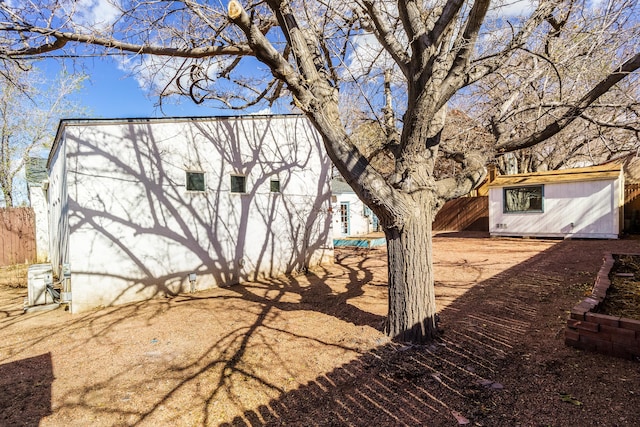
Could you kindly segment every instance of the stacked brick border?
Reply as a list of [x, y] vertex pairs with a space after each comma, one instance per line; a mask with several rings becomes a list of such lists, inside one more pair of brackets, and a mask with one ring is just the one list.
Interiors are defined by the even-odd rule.
[[597, 276], [591, 295], [585, 298], [572, 308], [565, 332], [565, 344], [580, 349], [633, 360], [640, 360], [640, 321], [631, 319], [595, 313], [605, 298], [608, 289], [611, 284], [609, 274], [614, 264], [613, 254], [609, 253], [604, 256], [604, 262]]

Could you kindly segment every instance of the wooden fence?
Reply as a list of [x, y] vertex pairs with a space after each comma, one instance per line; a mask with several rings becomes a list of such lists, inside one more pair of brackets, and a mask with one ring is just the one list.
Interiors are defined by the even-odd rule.
[[640, 198], [640, 184], [626, 184], [624, 189], [625, 193], [625, 204], [629, 203], [635, 200], [636, 199]]
[[464, 197], [446, 202], [436, 216], [433, 226], [433, 231], [488, 231], [489, 221], [488, 196], [480, 197]]
[[640, 184], [625, 184], [624, 217], [624, 231], [631, 233], [640, 233]]
[[0, 209], [0, 266], [4, 266], [25, 263], [31, 263], [36, 261], [35, 214], [32, 208], [6, 208]]

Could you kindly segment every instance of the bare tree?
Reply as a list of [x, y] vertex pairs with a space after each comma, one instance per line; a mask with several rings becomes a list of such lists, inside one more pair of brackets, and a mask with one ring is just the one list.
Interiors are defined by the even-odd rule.
[[0, 187], [7, 208], [17, 203], [14, 192], [16, 177], [24, 167], [28, 158], [47, 148], [52, 140], [58, 120], [64, 115], [80, 111], [77, 107], [68, 101], [68, 96], [78, 90], [83, 77], [79, 75], [72, 76], [63, 72], [54, 80], [48, 81], [34, 68], [28, 65], [8, 62], [0, 75]]
[[615, 85], [588, 106], [572, 115], [571, 108], [578, 105], [587, 88], [594, 87], [611, 72], [611, 64], [617, 63], [624, 54], [638, 50], [638, 7], [629, 2], [606, 2], [598, 6], [573, 1], [560, 8], [556, 14], [547, 18], [548, 25], [522, 49], [510, 57], [508, 65], [470, 87], [461, 101], [467, 111], [483, 123], [498, 141], [523, 137], [533, 134], [537, 130], [557, 122], [563, 115], [572, 122], [561, 133], [553, 135], [535, 146], [498, 157], [498, 165], [503, 173], [520, 173], [598, 163], [625, 152], [636, 151], [640, 142], [640, 127], [638, 123], [640, 104], [640, 80], [634, 75]]
[[[67, 7], [71, 2], [41, 0], [35, 8], [32, 1], [19, 6], [0, 3], [1, 54], [8, 59], [60, 51], [64, 54], [92, 48], [132, 54], [131, 64], [138, 58], [155, 58], [137, 62], [143, 71], [154, 63], [161, 95], [184, 94], [198, 102], [217, 101], [231, 108], [277, 103], [285, 95], [308, 117], [323, 138], [328, 155], [346, 181], [379, 218], [386, 234], [389, 265], [389, 308], [385, 332], [400, 341], [425, 342], [437, 335], [432, 257], [431, 224], [439, 207], [447, 200], [464, 195], [485, 178], [484, 153], [441, 144], [448, 103], [473, 85], [499, 73], [508, 76], [511, 62], [523, 52], [535, 59], [539, 39], [553, 32], [563, 33], [568, 27], [560, 24], [568, 7], [590, 4], [580, 0], [543, 0], [528, 8], [523, 16], [509, 14], [508, 2], [441, 0], [391, 2], [386, 0], [324, 1], [301, 0], [229, 1], [227, 11], [220, 4], [194, 0], [174, 1], [109, 1], [113, 18], [108, 22], [91, 22], [85, 9], [82, 14]], [[602, 78], [587, 86], [578, 85], [575, 98], [526, 133], [499, 132], [493, 149], [498, 153], [532, 147], [552, 137], [575, 121], [588, 107], [640, 67], [640, 53], [622, 42], [615, 61], [608, 64]], [[345, 121], [344, 108], [355, 103], [378, 125], [387, 139], [383, 149], [394, 166], [391, 174], [380, 173], [352, 139], [353, 125]], [[436, 178], [436, 164], [444, 155], [460, 164], [457, 175]], [[632, 25], [621, 16], [610, 15], [617, 26]], [[393, 107], [390, 111], [385, 87], [393, 89]], [[608, 11], [584, 8], [585, 14], [604, 14]], [[586, 51], [579, 61], [589, 61], [595, 52]], [[388, 69], [393, 74], [389, 80], [382, 77]], [[634, 1], [624, 5], [634, 9]]]

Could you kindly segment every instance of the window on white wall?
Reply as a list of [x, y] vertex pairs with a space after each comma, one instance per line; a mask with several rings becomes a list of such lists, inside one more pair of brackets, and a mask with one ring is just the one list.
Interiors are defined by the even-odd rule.
[[280, 193], [280, 182], [278, 178], [272, 178], [270, 181], [270, 191], [274, 193]]
[[538, 185], [536, 186], [527, 186], [507, 188], [504, 189], [504, 204], [503, 209], [505, 213], [539, 212], [543, 212], [543, 185]]
[[231, 175], [231, 180], [230, 182], [231, 186], [231, 190], [229, 190], [233, 193], [246, 193], [246, 177], [241, 175]]
[[205, 176], [204, 172], [186, 171], [186, 190], [194, 192], [204, 192], [206, 187], [205, 184]]

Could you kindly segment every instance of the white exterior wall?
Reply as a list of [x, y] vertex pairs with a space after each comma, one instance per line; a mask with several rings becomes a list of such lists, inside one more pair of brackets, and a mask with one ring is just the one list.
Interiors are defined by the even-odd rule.
[[[188, 273], [197, 272], [196, 289], [233, 284], [265, 275], [272, 276], [333, 260], [330, 226], [329, 162], [323, 152], [321, 139], [305, 118], [295, 116], [238, 118], [143, 121], [66, 125], [62, 149], [66, 144], [68, 204], [68, 257], [59, 256], [71, 264], [72, 311], [145, 299], [158, 295], [170, 295], [189, 289]], [[207, 189], [204, 193], [186, 192], [186, 171], [204, 171]], [[247, 194], [230, 193], [231, 174], [245, 174]], [[280, 179], [281, 193], [271, 193], [269, 184], [272, 177]], [[60, 253], [64, 254], [64, 238], [59, 239]], [[64, 225], [57, 228], [64, 233]]]
[[500, 236], [525, 236], [591, 238], [617, 238], [621, 230], [620, 217], [622, 191], [622, 179], [609, 180], [544, 184], [543, 213], [503, 213], [503, 187], [489, 188], [489, 230], [491, 235]]
[[[338, 239], [342, 237], [364, 235], [370, 233], [373, 229], [371, 216], [364, 216], [364, 203], [359, 199], [355, 193], [342, 193], [334, 194], [336, 200], [333, 204], [333, 238]], [[349, 232], [344, 234], [341, 222], [341, 203], [349, 203]]]
[[60, 277], [63, 264], [68, 262], [68, 245], [69, 239], [68, 216], [67, 179], [66, 168], [67, 164], [66, 159], [66, 155], [67, 147], [63, 136], [55, 150], [51, 153], [48, 164], [49, 178], [49, 186], [47, 190], [47, 197], [49, 232], [49, 257], [55, 274]]
[[47, 204], [44, 187], [28, 185], [30, 207], [34, 210], [35, 218], [36, 255], [38, 263], [43, 263], [49, 260], [49, 228], [47, 208]]

